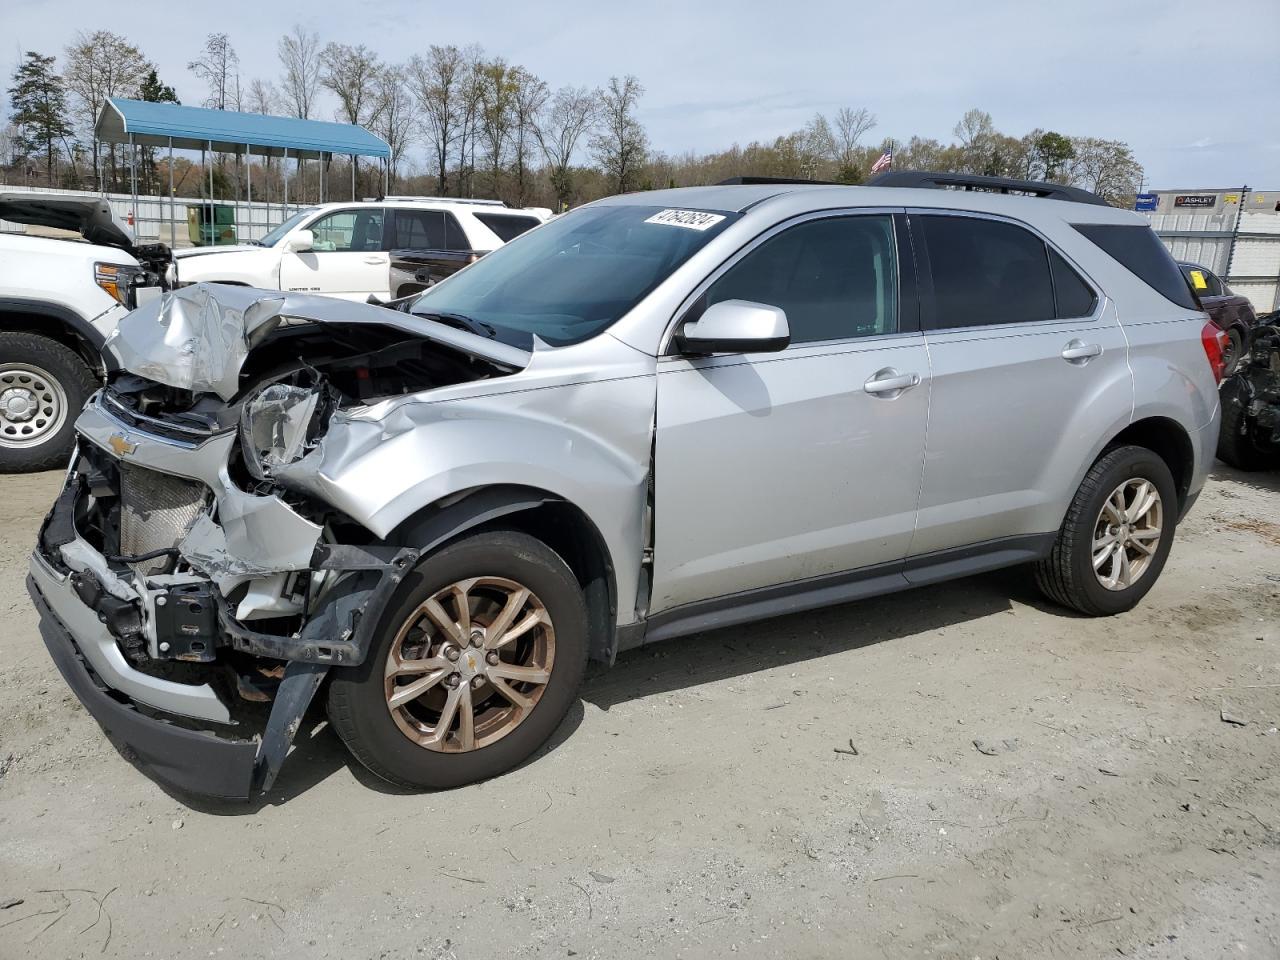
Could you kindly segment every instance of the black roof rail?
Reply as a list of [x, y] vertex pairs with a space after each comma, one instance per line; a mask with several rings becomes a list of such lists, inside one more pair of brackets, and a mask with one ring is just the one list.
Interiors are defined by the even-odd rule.
[[715, 186], [742, 185], [833, 185], [843, 186], [847, 185], [838, 182], [796, 178], [757, 176], [740, 176], [729, 178], [716, 183]]
[[1091, 192], [1078, 188], [1054, 183], [981, 175], [916, 171], [892, 171], [879, 174], [869, 179], [865, 186], [887, 187], [950, 189], [1007, 194], [1014, 193], [1031, 195], [1036, 197], [1099, 205], [1109, 206], [1106, 200]]

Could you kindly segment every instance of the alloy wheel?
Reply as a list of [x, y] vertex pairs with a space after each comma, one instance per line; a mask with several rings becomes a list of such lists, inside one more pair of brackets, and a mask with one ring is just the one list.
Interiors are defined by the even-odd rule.
[[555, 657], [555, 632], [546, 606], [528, 587], [508, 578], [481, 576], [458, 581], [438, 591], [412, 611], [397, 631], [385, 663], [385, 689], [387, 708], [400, 731], [417, 745], [438, 752], [468, 752], [492, 744], [514, 730], [536, 706], [550, 679]]
[[1163, 532], [1163, 504], [1156, 485], [1142, 478], [1132, 478], [1120, 483], [1104, 502], [1094, 526], [1092, 549], [1092, 565], [1099, 582], [1108, 590], [1117, 591], [1129, 588], [1146, 574], [1157, 552]]

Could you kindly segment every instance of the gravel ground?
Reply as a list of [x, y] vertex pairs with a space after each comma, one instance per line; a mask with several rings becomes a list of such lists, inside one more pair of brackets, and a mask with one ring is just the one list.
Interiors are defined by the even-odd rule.
[[268, 799], [253, 805], [202, 804], [166, 792], [121, 757], [65, 688], [41, 645], [23, 583], [26, 557], [59, 478], [48, 474], [0, 481], [0, 957], [683, 957], [1034, 958], [1062, 956], [1167, 958], [1280, 957], [1280, 474], [1248, 476], [1220, 467], [1177, 540], [1163, 578], [1136, 612], [1108, 620], [1081, 619], [1041, 602], [1025, 571], [1010, 571], [636, 651], [593, 677], [550, 746], [519, 770], [489, 783], [434, 795], [400, 794], [354, 766], [317, 713]]

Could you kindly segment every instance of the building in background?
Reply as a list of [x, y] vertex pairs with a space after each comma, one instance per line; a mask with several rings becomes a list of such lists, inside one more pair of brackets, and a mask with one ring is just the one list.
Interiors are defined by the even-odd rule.
[[1189, 190], [1160, 190], [1138, 195], [1135, 207], [1150, 219], [1153, 227], [1176, 259], [1200, 264], [1215, 273], [1236, 292], [1248, 298], [1259, 314], [1280, 308], [1280, 190], [1256, 191], [1237, 186], [1233, 188]]

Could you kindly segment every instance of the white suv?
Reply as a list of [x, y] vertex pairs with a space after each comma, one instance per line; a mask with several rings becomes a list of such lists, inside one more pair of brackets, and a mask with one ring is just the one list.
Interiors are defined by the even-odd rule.
[[397, 299], [420, 291], [550, 217], [550, 209], [508, 209], [501, 201], [390, 197], [384, 200], [322, 204], [300, 210], [261, 240], [246, 245], [192, 248], [175, 253], [175, 285], [211, 282], [329, 295], [347, 299]]

